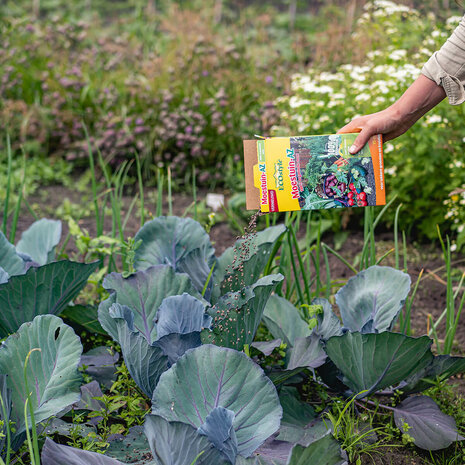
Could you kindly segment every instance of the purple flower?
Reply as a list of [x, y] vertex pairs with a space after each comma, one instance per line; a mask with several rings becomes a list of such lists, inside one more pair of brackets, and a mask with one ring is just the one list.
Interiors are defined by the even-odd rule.
[[269, 75], [267, 77], [266, 75], [265, 81], [267, 84], [271, 84], [273, 81], [273, 77]]
[[68, 88], [73, 87], [75, 83], [74, 81], [70, 79], [65, 77], [66, 78], [61, 78], [59, 81], [60, 85], [64, 87], [64, 88]]
[[202, 76], [205, 77], [206, 77], [210, 74], [209, 73], [207, 70], [203, 70], [202, 72]]
[[193, 131], [193, 129], [191, 125], [189, 125], [185, 128], [185, 132], [188, 134], [191, 134]]
[[191, 156], [195, 158], [196, 157], [200, 156], [201, 152], [201, 147], [198, 145], [196, 145], [192, 147], [191, 152]]
[[140, 134], [145, 133], [149, 131], [149, 128], [144, 126], [137, 126], [136, 128], [135, 126], [134, 133], [136, 134]]
[[204, 172], [199, 175], [198, 179], [200, 183], [204, 183], [209, 180], [210, 174], [208, 172]]

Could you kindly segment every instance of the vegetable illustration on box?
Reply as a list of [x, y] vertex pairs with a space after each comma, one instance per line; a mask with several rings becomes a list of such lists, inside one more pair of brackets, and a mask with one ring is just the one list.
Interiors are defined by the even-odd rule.
[[372, 137], [367, 145], [355, 155], [350, 154], [349, 149], [358, 134], [335, 134], [331, 135], [294, 137], [286, 138], [279, 137], [262, 140], [244, 140], [247, 209], [259, 209], [264, 212], [303, 210], [379, 205], [385, 205], [385, 193], [382, 142], [380, 135]]

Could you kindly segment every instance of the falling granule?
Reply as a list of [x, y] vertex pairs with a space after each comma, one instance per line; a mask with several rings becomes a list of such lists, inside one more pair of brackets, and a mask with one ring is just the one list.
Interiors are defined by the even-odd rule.
[[[257, 250], [255, 243], [255, 238], [257, 234], [257, 218], [265, 214], [261, 212], [257, 212], [251, 216], [248, 226], [244, 227], [244, 233], [241, 237], [237, 236], [237, 242], [234, 248], [234, 256], [232, 261], [225, 271], [225, 279], [221, 289], [221, 294], [228, 292], [240, 290], [242, 299], [246, 296], [243, 288], [247, 285], [244, 273], [244, 263], [250, 259]], [[219, 331], [227, 330], [231, 330], [228, 323], [237, 323], [239, 319], [235, 316], [240, 312], [241, 308], [239, 302], [234, 305], [228, 304], [226, 311], [221, 310], [217, 310], [215, 320], [216, 326]], [[238, 301], [240, 297], [236, 294], [233, 301]], [[235, 312], [234, 318], [229, 314]], [[239, 337], [236, 343], [240, 343]]]

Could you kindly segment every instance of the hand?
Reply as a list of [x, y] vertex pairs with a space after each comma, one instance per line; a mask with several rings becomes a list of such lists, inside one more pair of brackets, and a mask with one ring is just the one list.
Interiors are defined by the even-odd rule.
[[349, 150], [351, 154], [358, 153], [373, 135], [382, 134], [384, 142], [395, 138], [406, 132], [415, 122], [401, 116], [392, 106], [382, 111], [356, 118], [338, 131], [338, 133], [349, 133], [360, 132]]
[[360, 132], [349, 151], [353, 154], [361, 150], [368, 141], [371, 136], [378, 134], [383, 134], [383, 141], [394, 139], [404, 133], [421, 117], [445, 98], [446, 94], [442, 86], [438, 86], [435, 82], [421, 74], [419, 77], [394, 104], [386, 109], [376, 113], [356, 118], [338, 131], [338, 133]]

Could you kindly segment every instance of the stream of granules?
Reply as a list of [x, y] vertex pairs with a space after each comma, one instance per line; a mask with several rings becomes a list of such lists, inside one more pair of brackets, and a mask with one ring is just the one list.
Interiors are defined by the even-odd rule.
[[[255, 244], [255, 239], [257, 235], [257, 219], [265, 213], [257, 212], [250, 217], [249, 223], [244, 229], [244, 235], [236, 237], [237, 241], [234, 247], [234, 255], [231, 264], [225, 269], [225, 281], [221, 286], [220, 292], [222, 296], [229, 291], [233, 294], [229, 300], [223, 300], [224, 305], [218, 306], [218, 302], [212, 309], [217, 311], [214, 318], [215, 326], [218, 330], [215, 335], [210, 334], [209, 338], [211, 342], [219, 345], [225, 345], [228, 341], [240, 347], [246, 332], [251, 335], [251, 328], [246, 327], [246, 321], [245, 316], [250, 315], [250, 310], [247, 305], [246, 294], [243, 290], [246, 285], [246, 281], [244, 263], [250, 260], [253, 254], [257, 252], [257, 248]], [[241, 310], [246, 312], [243, 318], [239, 318]], [[236, 338], [235, 342], [232, 338], [234, 331]]]

